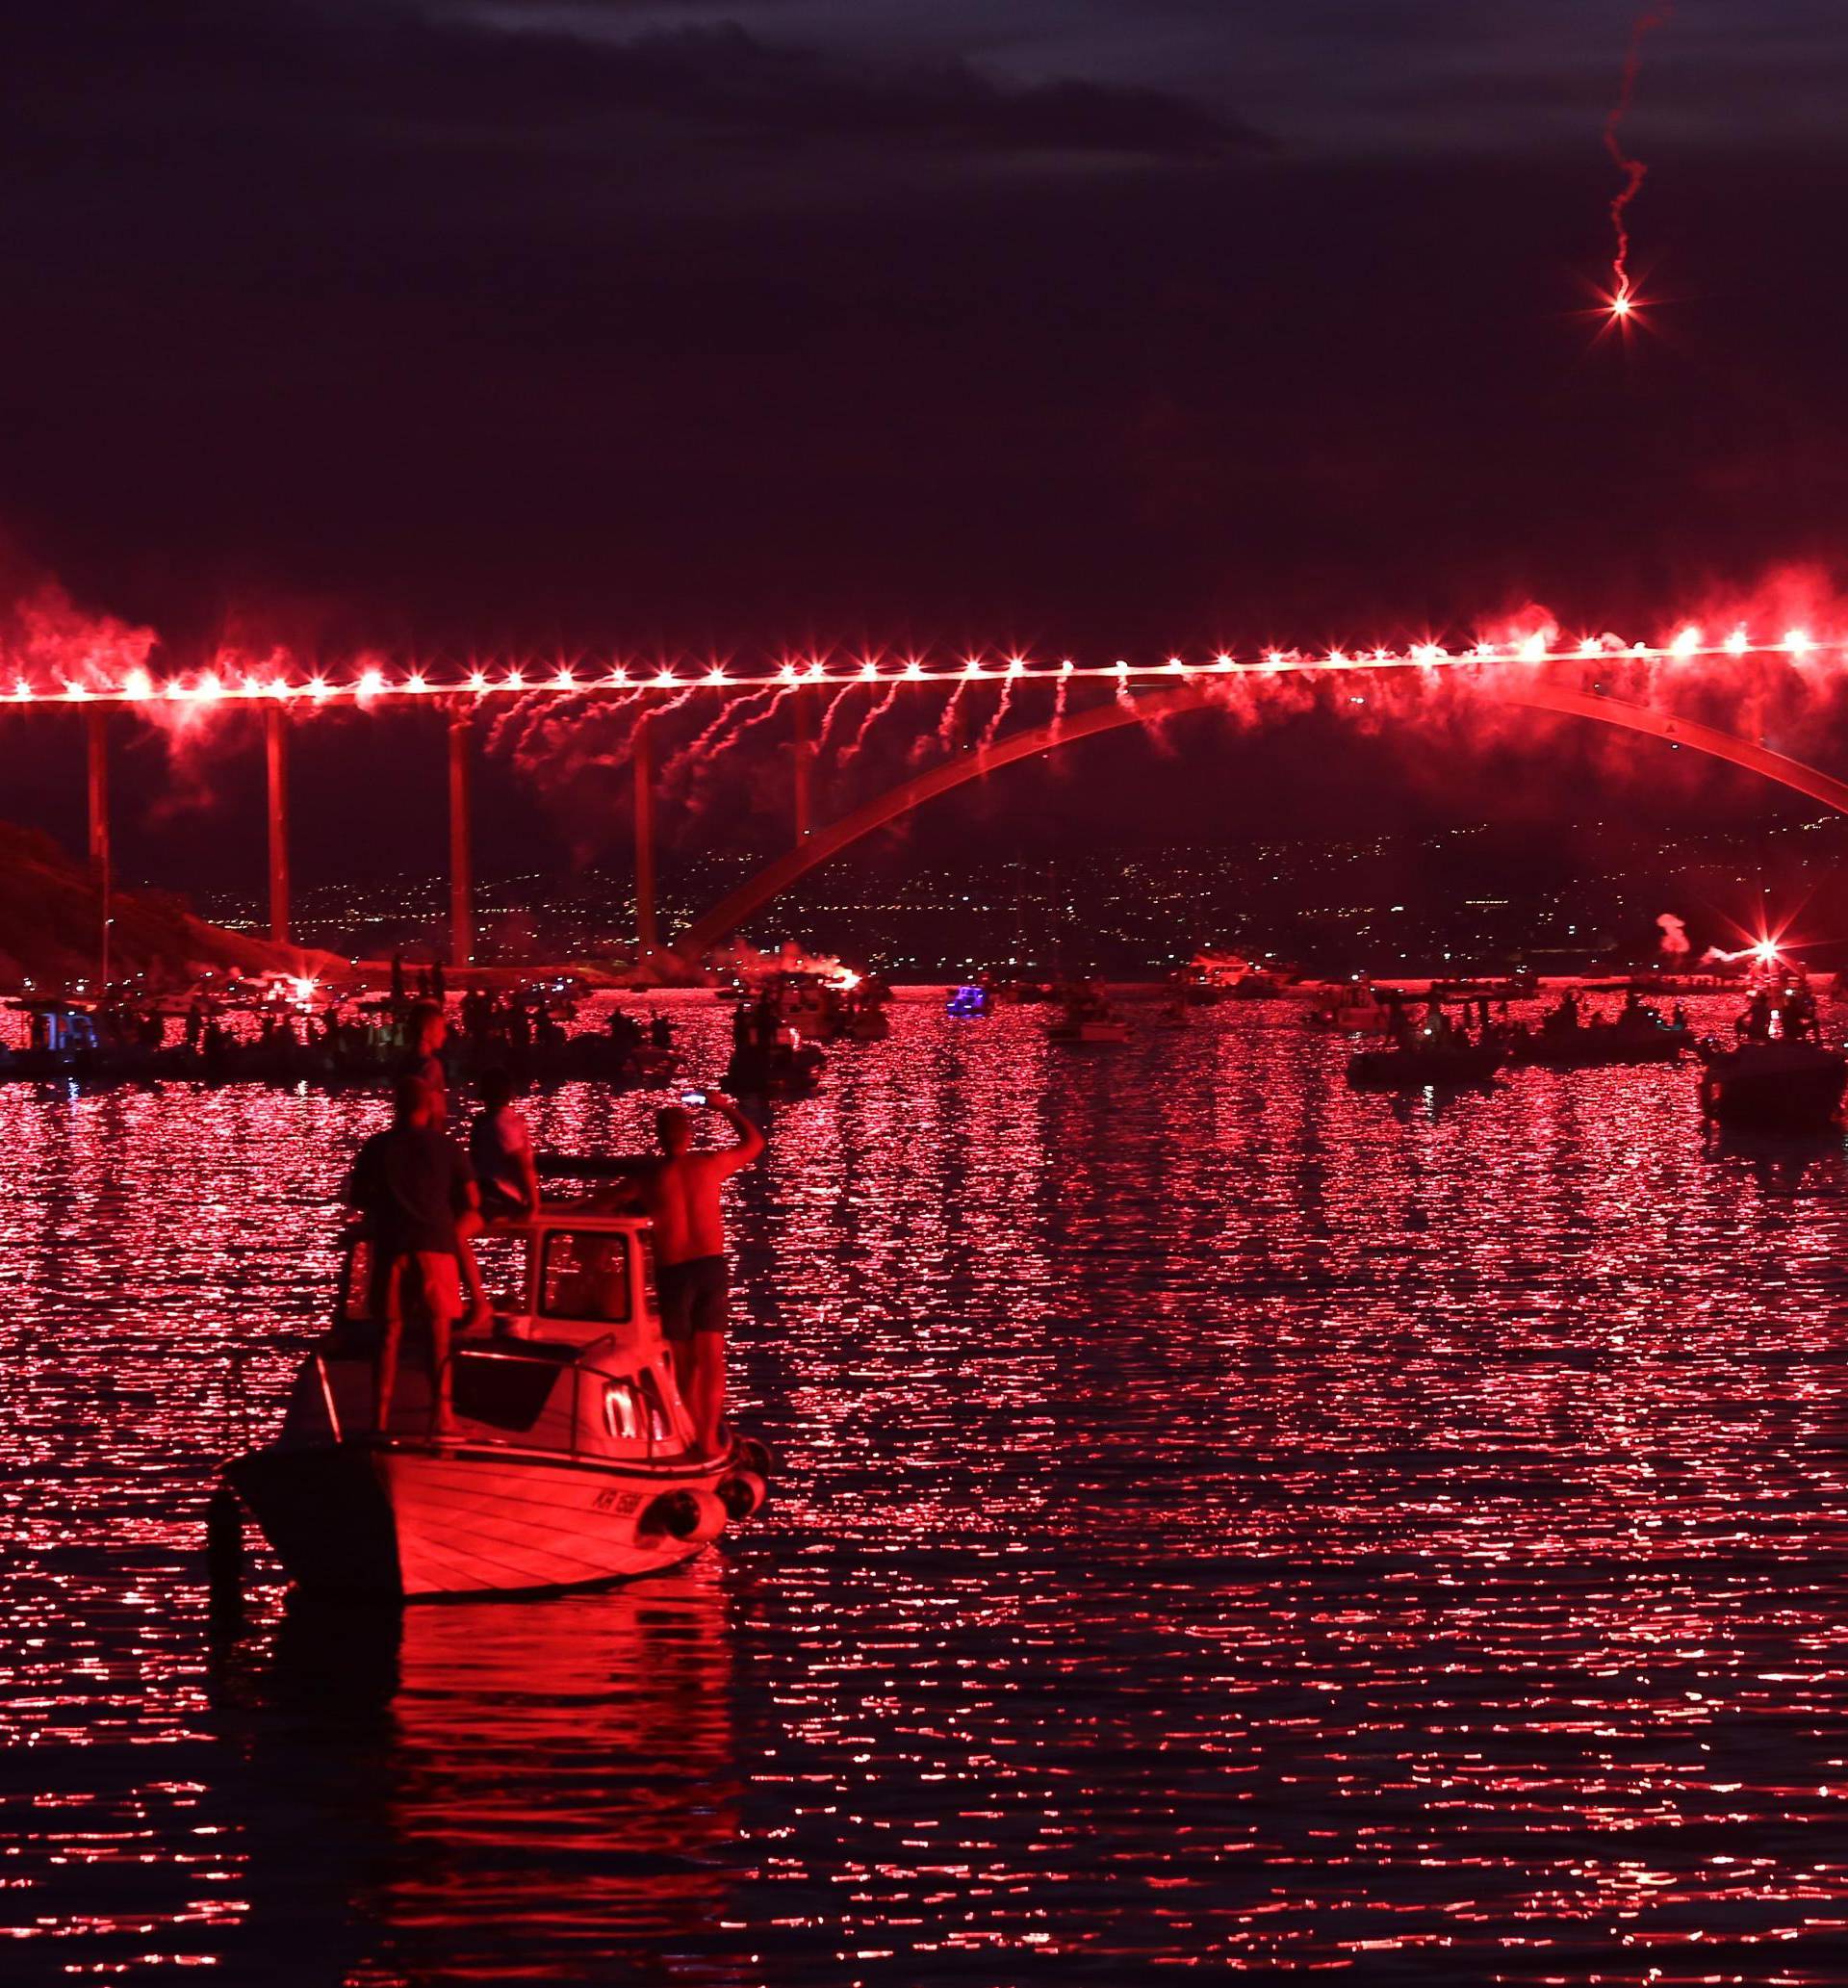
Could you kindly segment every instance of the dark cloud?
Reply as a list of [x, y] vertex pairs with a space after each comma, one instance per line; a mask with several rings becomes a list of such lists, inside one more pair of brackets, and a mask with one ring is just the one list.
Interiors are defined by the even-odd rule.
[[383, 157], [416, 146], [461, 156], [513, 145], [596, 165], [687, 136], [798, 154], [849, 142], [876, 155], [951, 151], [976, 155], [1097, 155], [1132, 160], [1205, 159], [1248, 149], [1262, 141], [1236, 118], [1174, 93], [1084, 78], [1017, 83], [986, 75], [962, 59], [886, 63], [762, 39], [735, 23], [659, 29], [618, 39], [531, 26], [511, 33], [483, 14], [394, 5], [302, 5], [291, 0], [207, 0], [175, 13], [122, 0], [73, 0], [16, 16], [7, 38], [5, 152], [20, 164], [53, 160], [69, 151], [161, 168], [161, 154], [217, 145], [230, 166], [239, 156], [369, 150]]

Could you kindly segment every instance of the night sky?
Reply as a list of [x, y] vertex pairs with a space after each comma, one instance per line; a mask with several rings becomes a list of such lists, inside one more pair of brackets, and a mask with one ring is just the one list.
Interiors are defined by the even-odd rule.
[[[1613, 0], [822, 0], [644, 4], [40, 0], [0, 26], [1, 520], [15, 588], [53, 575], [82, 603], [161, 627], [177, 656], [232, 629], [336, 651], [361, 639], [449, 652], [502, 645], [668, 655], [803, 645], [1037, 646], [1092, 656], [1415, 636], [1538, 598], [1571, 620], [1654, 633], [1709, 590], [1835, 555], [1848, 520], [1847, 287], [1837, 223], [1848, 190], [1848, 32], [1837, 0], [1683, 0], [1649, 39], [1626, 140], [1651, 169], [1631, 215], [1647, 323], [1619, 339], [1597, 314], [1616, 174], [1600, 142], [1636, 10]], [[1371, 745], [1346, 762], [1320, 738], [1235, 752], [1245, 812], [1306, 814], [1305, 767], [1338, 809], [1401, 808], [1404, 786]], [[1094, 750], [1122, 805], [1200, 828], [1224, 803], [1123, 739]], [[55, 812], [43, 744], [0, 746], [18, 813]], [[1082, 834], [1069, 782], [1015, 773], [1014, 804]], [[169, 868], [213, 839], [180, 826], [165, 845]], [[1698, 805], [1759, 805], [1731, 774]], [[1195, 773], [1225, 762], [1211, 740], [1181, 750]], [[343, 746], [362, 770], [407, 745]]]

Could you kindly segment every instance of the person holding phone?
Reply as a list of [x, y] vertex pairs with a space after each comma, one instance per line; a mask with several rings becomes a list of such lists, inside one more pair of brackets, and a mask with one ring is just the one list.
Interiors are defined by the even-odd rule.
[[714, 1149], [694, 1149], [692, 1111], [684, 1104], [661, 1108], [655, 1121], [661, 1152], [642, 1181], [642, 1201], [654, 1226], [662, 1326], [680, 1390], [691, 1413], [701, 1454], [719, 1456], [726, 1376], [724, 1336], [729, 1315], [729, 1280], [721, 1197], [725, 1180], [764, 1152], [764, 1137], [731, 1099], [720, 1094], [684, 1093], [726, 1120], [737, 1137], [732, 1145]]

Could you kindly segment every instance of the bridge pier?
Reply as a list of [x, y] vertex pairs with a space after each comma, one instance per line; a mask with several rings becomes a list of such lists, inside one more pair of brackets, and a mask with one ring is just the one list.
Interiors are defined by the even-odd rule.
[[449, 768], [451, 966], [463, 968], [472, 964], [473, 939], [471, 819], [469, 775], [469, 718], [460, 712], [450, 717], [449, 729]]
[[108, 740], [105, 710], [94, 706], [86, 712], [86, 738], [89, 861], [99, 897], [99, 979], [106, 988], [111, 975], [112, 900], [113, 882], [108, 790]]
[[631, 740], [634, 829], [634, 870], [638, 966], [650, 963], [658, 948], [655, 869], [655, 829], [653, 780], [653, 751], [649, 714], [644, 712], [637, 722]]
[[88, 848], [90, 861], [99, 873], [108, 867], [110, 857], [110, 834], [108, 805], [108, 772], [106, 713], [101, 708], [92, 706], [86, 714], [88, 810]]
[[286, 740], [284, 712], [279, 705], [270, 705], [265, 711], [265, 726], [269, 904], [271, 942], [283, 946], [290, 942], [290, 871], [289, 867]]
[[812, 829], [812, 779], [816, 747], [812, 693], [800, 685], [792, 695], [793, 742], [791, 748], [794, 841], [799, 846], [808, 839]]

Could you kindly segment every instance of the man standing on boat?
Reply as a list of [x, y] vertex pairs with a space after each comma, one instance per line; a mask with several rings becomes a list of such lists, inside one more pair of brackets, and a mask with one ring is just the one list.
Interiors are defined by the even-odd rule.
[[346, 1201], [366, 1218], [372, 1253], [372, 1308], [382, 1331], [374, 1368], [373, 1429], [382, 1433], [389, 1426], [403, 1327], [408, 1317], [428, 1332], [432, 1405], [431, 1431], [438, 1435], [453, 1433], [450, 1331], [463, 1311], [462, 1287], [466, 1278], [474, 1313], [484, 1313], [487, 1304], [469, 1239], [481, 1228], [479, 1195], [468, 1161], [443, 1130], [441, 1097], [417, 1076], [401, 1074], [395, 1085], [395, 1123], [362, 1144], [347, 1184]]
[[408, 1022], [406, 1048], [399, 1066], [399, 1074], [419, 1080], [433, 1094], [436, 1123], [440, 1128], [447, 1117], [447, 1093], [448, 1073], [441, 1054], [448, 1036], [447, 1015], [438, 1003], [422, 999], [412, 1007]]
[[470, 1155], [480, 1196], [481, 1213], [489, 1218], [534, 1213], [541, 1200], [532, 1140], [524, 1116], [513, 1104], [513, 1083], [504, 1070], [495, 1069], [485, 1071], [476, 1085], [482, 1105], [470, 1132]]
[[724, 1333], [728, 1322], [729, 1285], [721, 1199], [724, 1182], [766, 1149], [763, 1135], [730, 1098], [714, 1092], [705, 1101], [727, 1121], [738, 1137], [730, 1148], [702, 1151], [692, 1149], [693, 1121], [685, 1108], [672, 1105], [656, 1113], [656, 1129], [663, 1154], [644, 1175], [641, 1198], [654, 1226], [663, 1332], [674, 1359], [677, 1381], [691, 1413], [702, 1455], [719, 1455], [726, 1375]]

